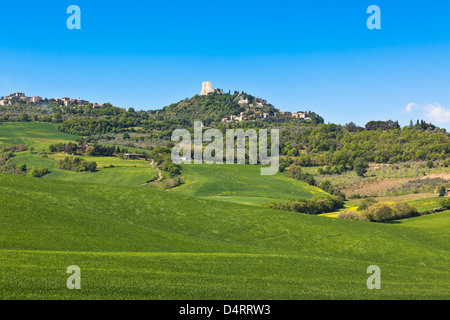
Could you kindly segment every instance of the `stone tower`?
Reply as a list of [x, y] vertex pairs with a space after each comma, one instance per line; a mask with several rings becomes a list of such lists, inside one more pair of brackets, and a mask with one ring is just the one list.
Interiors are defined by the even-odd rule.
[[214, 92], [214, 88], [213, 90], [212, 87], [211, 81], [204, 81], [206, 82], [202, 82], [202, 90], [200, 95], [206, 95], [211, 92]]

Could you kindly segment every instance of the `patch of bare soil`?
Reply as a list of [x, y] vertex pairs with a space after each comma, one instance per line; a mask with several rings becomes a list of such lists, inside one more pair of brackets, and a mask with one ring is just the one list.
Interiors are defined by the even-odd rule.
[[411, 194], [395, 196], [390, 196], [378, 197], [377, 196], [376, 201], [383, 202], [388, 202], [407, 201], [411, 201], [428, 198], [436, 197], [436, 193], [419, 193], [417, 194]]
[[353, 184], [344, 186], [340, 190], [348, 197], [358, 194], [362, 196], [381, 196], [385, 194], [390, 190], [400, 187], [406, 183], [413, 180], [422, 179], [420, 180], [431, 178], [440, 178], [450, 180], [450, 173], [435, 173], [437, 174], [432, 174], [421, 177], [405, 178], [391, 178], [373, 179], [369, 179]]

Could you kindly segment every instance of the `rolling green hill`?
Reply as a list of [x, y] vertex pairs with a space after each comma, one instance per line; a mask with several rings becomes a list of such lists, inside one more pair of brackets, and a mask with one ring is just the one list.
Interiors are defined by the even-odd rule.
[[[64, 154], [40, 155], [50, 144], [77, 140], [77, 136], [62, 133], [52, 124], [30, 122], [26, 123], [0, 123], [0, 144], [24, 144], [35, 147], [35, 151], [17, 152], [13, 158], [16, 165], [49, 167], [51, 173], [39, 179], [12, 175], [0, 174], [0, 299], [450, 299], [450, 254], [448, 226], [450, 222], [450, 211], [384, 224], [334, 219], [263, 208], [257, 206], [271, 201], [286, 202], [295, 198], [311, 198], [323, 191], [280, 174], [261, 177], [258, 165], [182, 165], [184, 184], [165, 193], [149, 188], [134, 188], [156, 175], [156, 170], [143, 160], [123, 160], [116, 157], [81, 157], [99, 164], [98, 172], [74, 172], [59, 170], [56, 163]], [[79, 265], [82, 273], [82, 290], [68, 290], [66, 268], [71, 265]], [[382, 271], [382, 290], [367, 290], [368, 265], [378, 265]], [[436, 205], [427, 198], [416, 203], [425, 208]]]
[[216, 164], [210, 165], [202, 164], [204, 165], [182, 165], [182, 174], [185, 184], [170, 190], [171, 192], [205, 198], [240, 203], [258, 205], [273, 201], [278, 202], [286, 202], [292, 199], [303, 198], [309, 199], [325, 193], [321, 190], [306, 183], [289, 178], [280, 173], [272, 176], [261, 176], [260, 171], [261, 166], [251, 165], [225, 164], [220, 165]]
[[[130, 186], [137, 186], [155, 177], [157, 172], [155, 168], [151, 168], [148, 161], [140, 160], [124, 160], [117, 157], [103, 157], [77, 156], [88, 161], [95, 161], [98, 166], [97, 172], [75, 172], [60, 170], [57, 162], [68, 155], [60, 153], [50, 154], [47, 158], [38, 154], [49, 149], [49, 145], [57, 143], [64, 143], [73, 142], [80, 137], [78, 136], [62, 133], [57, 130], [57, 125], [53, 124], [32, 122], [16, 122], [14, 123], [0, 123], [0, 143], [7, 145], [19, 144], [23, 144], [36, 149], [32, 153], [28, 151], [16, 153], [13, 158], [14, 163], [18, 166], [26, 164], [28, 168], [35, 167], [48, 167], [51, 172], [42, 179], [56, 179], [72, 181], [85, 181], [93, 183]], [[113, 168], [103, 168], [111, 165], [116, 166]]]
[[[410, 219], [400, 223], [382, 224], [326, 218], [190, 197], [155, 190], [34, 178], [0, 174], [0, 299], [357, 299], [450, 299], [450, 263], [448, 223], [450, 212]], [[82, 290], [70, 290], [66, 289], [67, 269], [70, 265], [80, 265]], [[381, 290], [368, 290], [366, 286], [367, 275], [366, 270], [369, 265], [378, 265], [381, 269]]]
[[79, 136], [63, 133], [57, 130], [58, 124], [35, 122], [12, 122], [10, 123], [6, 122], [4, 123], [0, 123], [0, 144], [8, 145], [23, 144], [27, 145], [29, 147], [33, 146], [36, 148], [36, 152], [41, 152], [51, 144], [62, 142], [73, 141], [78, 140]]
[[[35, 147], [33, 154], [29, 151], [15, 153], [13, 160], [17, 166], [25, 164], [29, 167], [48, 167], [51, 171], [43, 179], [57, 179], [73, 181], [82, 181], [115, 185], [137, 186], [156, 176], [156, 169], [150, 167], [148, 161], [140, 160], [124, 160], [117, 157], [93, 157], [82, 155], [77, 157], [90, 161], [95, 161], [98, 166], [98, 171], [94, 173], [83, 172], [77, 173], [58, 169], [57, 162], [68, 155], [61, 153], [50, 154], [46, 157], [39, 156], [39, 153], [49, 149], [49, 144], [73, 142], [80, 137], [57, 131], [57, 126], [53, 124], [30, 122], [0, 123], [0, 141], [6, 144], [25, 144], [29, 147]], [[311, 198], [324, 192], [319, 189], [305, 183], [286, 177], [282, 173], [274, 176], [260, 176], [260, 166], [242, 165], [204, 165], [183, 165], [182, 173], [185, 184], [169, 191], [176, 193], [231, 202], [255, 205], [260, 205], [271, 201], [284, 202], [297, 198]], [[116, 167], [106, 169], [102, 168], [111, 165]]]

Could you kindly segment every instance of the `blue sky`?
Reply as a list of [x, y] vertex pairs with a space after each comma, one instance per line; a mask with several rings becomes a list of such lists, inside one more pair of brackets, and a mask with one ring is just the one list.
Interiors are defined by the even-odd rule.
[[[160, 108], [200, 92], [202, 81], [211, 81], [216, 88], [244, 91], [266, 99], [280, 109], [287, 111], [312, 110], [323, 116], [325, 121], [344, 124], [352, 121], [362, 126], [369, 120], [399, 120], [402, 125], [408, 124], [410, 119], [425, 119], [450, 130], [450, 0], [420, 1], [386, 0], [324, 1], [121, 1], [59, 1], [5, 1], [0, 4], [0, 96], [15, 92], [25, 92], [28, 96], [59, 97], [79, 97], [98, 103], [110, 102], [116, 106], [146, 110]], [[374, 4], [381, 8], [381, 30], [370, 30], [366, 27], [367, 7]], [[81, 10], [81, 30], [69, 30], [66, 26], [68, 5], [78, 5]]]

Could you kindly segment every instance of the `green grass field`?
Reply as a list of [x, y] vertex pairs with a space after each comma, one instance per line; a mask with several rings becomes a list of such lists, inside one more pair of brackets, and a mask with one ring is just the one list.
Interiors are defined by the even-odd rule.
[[[48, 158], [40, 157], [36, 154], [32, 154], [28, 151], [16, 153], [13, 159], [16, 165], [26, 164], [29, 168], [34, 166], [37, 167], [48, 167], [51, 171], [41, 179], [56, 179], [72, 181], [84, 181], [94, 183], [130, 186], [137, 186], [155, 177], [157, 173], [156, 168], [150, 168], [148, 162], [143, 160], [123, 160], [116, 157], [93, 157], [79, 156], [88, 161], [97, 161], [98, 167], [97, 172], [73, 172], [58, 169], [57, 160], [64, 158], [60, 154], [50, 155]], [[102, 168], [109, 165], [115, 165], [115, 168]]]
[[185, 183], [179, 187], [170, 190], [170, 192], [187, 195], [216, 200], [254, 205], [259, 205], [273, 201], [279, 203], [286, 202], [293, 199], [304, 198], [311, 198], [318, 195], [327, 194], [320, 189], [311, 186], [306, 183], [289, 178], [280, 173], [272, 176], [260, 176], [260, 166], [252, 165], [222, 164], [215, 164], [211, 165], [203, 164], [201, 165], [182, 165], [182, 176]]
[[58, 125], [56, 124], [35, 122], [13, 122], [11, 123], [0, 123], [0, 144], [7, 145], [25, 144], [29, 147], [35, 147], [37, 152], [41, 152], [46, 148], [48, 152], [48, 147], [50, 144], [61, 143], [59, 142], [66, 143], [69, 141], [74, 141], [81, 137], [60, 132], [57, 129]]
[[[449, 232], [450, 212], [411, 219], [400, 223], [382, 224], [327, 218], [183, 196], [154, 190], [33, 178], [0, 174], [0, 299], [446, 299], [450, 298], [450, 275]], [[382, 271], [382, 290], [368, 290], [366, 286], [366, 270], [369, 265], [378, 265]], [[81, 267], [82, 290], [68, 290], [66, 286], [68, 265], [77, 265]]]
[[[56, 179], [72, 181], [83, 181], [115, 185], [139, 186], [157, 175], [156, 169], [150, 167], [148, 161], [140, 160], [124, 160], [117, 157], [93, 157], [82, 155], [77, 157], [90, 161], [96, 161], [98, 170], [94, 173], [77, 173], [65, 171], [58, 169], [57, 162], [68, 155], [64, 153], [49, 154], [47, 158], [38, 155], [44, 151], [48, 151], [50, 144], [72, 142], [80, 137], [59, 132], [56, 124], [30, 122], [0, 123], [0, 142], [6, 144], [25, 144], [29, 147], [33, 146], [36, 150], [16, 153], [13, 159], [16, 165], [26, 164], [28, 168], [35, 167], [48, 167], [51, 172], [43, 178], [48, 179]], [[309, 198], [324, 193], [319, 189], [302, 182], [296, 181], [281, 174], [273, 176], [260, 176], [260, 166], [240, 165], [208, 165], [183, 165], [182, 174], [185, 183], [180, 187], [170, 190], [170, 192], [223, 201], [253, 205], [260, 205], [273, 201], [281, 203], [298, 198]], [[102, 169], [111, 165], [115, 166], [115, 168]], [[133, 153], [141, 150], [133, 148]]]
[[[0, 142], [6, 145], [19, 144], [25, 144], [29, 147], [36, 147], [32, 154], [30, 151], [19, 152], [14, 155], [13, 160], [16, 166], [26, 164], [28, 168], [35, 167], [48, 167], [51, 172], [42, 179], [57, 179], [71, 181], [84, 181], [94, 183], [129, 186], [138, 186], [155, 177], [157, 173], [156, 168], [150, 168], [149, 161], [139, 160], [124, 160], [117, 157], [103, 157], [77, 156], [80, 158], [96, 162], [98, 170], [94, 173], [88, 172], [75, 172], [60, 170], [57, 162], [67, 156], [67, 154], [59, 153], [51, 154], [47, 157], [40, 156], [39, 153], [49, 149], [49, 144], [73, 142], [80, 137], [59, 132], [57, 129], [57, 125], [53, 124], [30, 122], [18, 122], [14, 123], [0, 123]], [[111, 165], [116, 166], [113, 168], [103, 168]]]
[[[51, 154], [47, 157], [38, 156], [53, 143], [74, 141], [79, 137], [58, 132], [56, 124], [30, 123], [0, 123], [0, 144], [23, 144], [36, 150], [16, 153], [13, 159], [16, 165], [25, 164], [29, 167], [50, 167], [51, 173], [39, 179], [5, 174], [0, 174], [0, 299], [450, 299], [450, 277], [450, 211], [383, 224], [330, 218], [262, 208], [262, 204], [273, 201], [284, 202], [297, 198], [311, 198], [324, 192], [318, 189], [280, 174], [261, 177], [258, 165], [183, 165], [183, 185], [163, 193], [153, 188], [135, 188], [156, 175], [156, 169], [150, 168], [148, 162], [124, 160], [114, 157], [81, 157], [98, 163], [98, 171], [77, 173], [57, 169], [57, 162], [65, 154]], [[382, 271], [382, 290], [367, 290], [368, 265], [378, 265]], [[68, 290], [66, 268], [76, 264], [81, 268], [82, 290]], [[421, 211], [436, 208], [437, 198], [410, 201]], [[115, 168], [102, 168], [110, 164]], [[346, 203], [349, 208], [357, 204]]]

